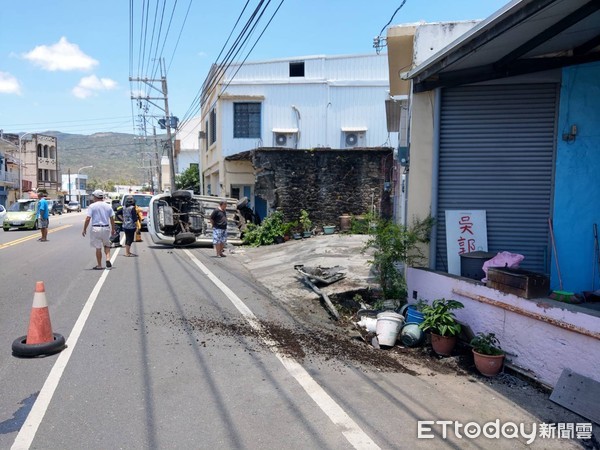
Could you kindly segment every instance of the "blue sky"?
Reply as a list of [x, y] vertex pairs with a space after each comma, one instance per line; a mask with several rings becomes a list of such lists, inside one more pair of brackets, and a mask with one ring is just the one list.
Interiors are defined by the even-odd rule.
[[[189, 112], [211, 65], [215, 62], [247, 0], [107, 0], [93, 1], [71, 0], [19, 0], [2, 2], [0, 10], [0, 128], [7, 132], [40, 132], [48, 130], [86, 134], [105, 132], [137, 133], [134, 118], [138, 111], [130, 98], [129, 76], [153, 72], [148, 60], [162, 51], [168, 71], [169, 109], [174, 116], [184, 117]], [[247, 60], [259, 60], [312, 55], [364, 54], [374, 52], [373, 41], [403, 1], [361, 0], [285, 0]], [[506, 4], [508, 0], [407, 0], [395, 16], [391, 24], [479, 19], [487, 17]], [[250, 41], [251, 45], [282, 0], [273, 0]], [[142, 30], [142, 4], [148, 4], [148, 26], [146, 34]], [[157, 37], [163, 5], [165, 10], [160, 39], [151, 39], [153, 28]], [[247, 11], [255, 9], [259, 1], [248, 1]], [[246, 47], [238, 59], [245, 57], [248, 51]], [[140, 70], [142, 59], [147, 71]], [[234, 39], [240, 31], [239, 26], [233, 34]], [[168, 35], [166, 30], [172, 13]], [[249, 17], [246, 11], [242, 23]]]

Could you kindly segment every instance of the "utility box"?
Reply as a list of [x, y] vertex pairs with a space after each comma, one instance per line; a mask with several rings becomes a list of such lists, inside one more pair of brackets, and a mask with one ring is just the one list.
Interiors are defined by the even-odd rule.
[[550, 290], [550, 284], [549, 279], [546, 275], [515, 268], [489, 267], [486, 286], [504, 292], [513, 294], [527, 299], [543, 297], [547, 297]]

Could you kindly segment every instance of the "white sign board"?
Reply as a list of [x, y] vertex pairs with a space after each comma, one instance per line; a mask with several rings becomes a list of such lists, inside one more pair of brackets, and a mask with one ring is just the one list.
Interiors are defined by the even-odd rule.
[[448, 272], [459, 276], [461, 272], [460, 261], [460, 254], [476, 251], [487, 251], [487, 235], [486, 210], [445, 210]]

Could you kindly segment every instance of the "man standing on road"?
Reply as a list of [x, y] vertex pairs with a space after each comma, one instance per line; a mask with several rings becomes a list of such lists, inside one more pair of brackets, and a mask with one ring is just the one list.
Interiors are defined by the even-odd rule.
[[106, 256], [106, 267], [111, 269], [110, 254], [111, 243], [109, 237], [115, 233], [114, 211], [111, 206], [103, 201], [104, 194], [102, 190], [97, 190], [92, 193], [93, 198], [93, 202], [87, 209], [87, 213], [82, 232], [82, 236], [85, 237], [88, 225], [91, 221], [90, 245], [96, 249], [96, 255], [97, 265], [92, 269], [97, 270], [102, 270], [102, 247]]
[[48, 241], [47, 236], [48, 232], [49, 220], [49, 210], [48, 203], [46, 199], [47, 194], [45, 192], [41, 192], [37, 194], [39, 199], [38, 205], [37, 217], [38, 223], [41, 233], [41, 238], [38, 239], [39, 241], [44, 242]]
[[225, 200], [221, 200], [218, 207], [212, 213], [210, 218], [213, 228], [213, 244], [215, 248], [217, 257], [225, 257], [224, 250], [227, 240], [227, 218], [226, 211], [227, 203]]

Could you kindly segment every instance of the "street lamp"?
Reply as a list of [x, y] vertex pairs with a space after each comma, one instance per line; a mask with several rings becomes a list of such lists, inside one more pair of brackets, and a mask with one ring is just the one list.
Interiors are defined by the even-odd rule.
[[77, 188], [78, 202], [80, 205], [81, 207], [80, 196], [80, 192], [81, 188], [80, 187], [79, 175], [81, 171], [82, 170], [88, 168], [93, 168], [93, 165], [89, 165], [91, 166], [85, 166], [78, 169], [76, 178]]

